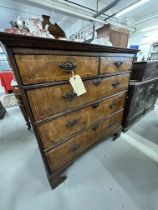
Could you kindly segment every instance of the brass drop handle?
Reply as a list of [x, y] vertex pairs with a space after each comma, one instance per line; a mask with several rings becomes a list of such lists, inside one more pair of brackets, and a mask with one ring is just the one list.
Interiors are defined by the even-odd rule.
[[75, 144], [69, 148], [69, 152], [74, 152], [80, 148], [80, 143], [77, 143]]
[[112, 84], [112, 85], [114, 88], [118, 87], [120, 83], [118, 81], [114, 81]]
[[62, 64], [59, 64], [59, 67], [63, 70], [68, 73], [70, 73], [75, 70], [75, 69], [77, 66], [78, 65], [70, 61], [66, 62]]
[[92, 125], [92, 130], [94, 130], [94, 131], [98, 129], [99, 125], [100, 124], [96, 124]]
[[115, 101], [112, 101], [111, 105], [109, 107], [112, 109], [117, 105]]
[[78, 95], [74, 92], [68, 92], [70, 93], [66, 93], [63, 97], [64, 99], [70, 101], [74, 100], [77, 96]]
[[95, 108], [99, 106], [99, 102], [96, 102], [92, 104], [92, 108]]
[[114, 63], [118, 69], [121, 65], [122, 67], [123, 62], [121, 61], [118, 61], [114, 62]]
[[67, 122], [66, 126], [67, 128], [71, 128], [75, 126], [77, 124], [77, 120], [72, 120], [68, 122]]
[[109, 125], [108, 126], [109, 129], [113, 128], [114, 124], [111, 124]]
[[101, 79], [95, 79], [94, 81], [93, 79], [93, 83], [96, 87], [97, 86], [101, 84]]

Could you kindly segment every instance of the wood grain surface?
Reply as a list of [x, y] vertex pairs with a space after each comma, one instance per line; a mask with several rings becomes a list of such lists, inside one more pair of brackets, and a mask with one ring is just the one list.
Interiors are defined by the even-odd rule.
[[122, 75], [105, 78], [100, 79], [102, 78], [97, 79], [84, 81], [84, 84], [87, 92], [84, 94], [78, 97], [73, 97], [72, 96], [70, 100], [63, 98], [68, 94], [72, 95], [70, 94], [73, 92], [70, 84], [66, 84], [41, 88], [30, 90], [27, 91], [28, 100], [30, 104], [31, 109], [34, 116], [35, 121], [42, 120], [47, 118], [50, 116], [70, 110], [76, 108], [78, 108], [83, 105], [97, 100], [124, 90], [127, 89], [128, 85], [129, 78], [129, 74], [125, 74], [127, 75]]
[[38, 130], [44, 149], [48, 148], [53, 145], [55, 145], [62, 142], [66, 139], [68, 138], [75, 133], [85, 129], [89, 127], [92, 124], [123, 108], [124, 107], [125, 99], [125, 94], [127, 93], [123, 93], [121, 94], [120, 94], [104, 100], [100, 102], [95, 102], [87, 107], [81, 109], [70, 113], [46, 123], [38, 126]]

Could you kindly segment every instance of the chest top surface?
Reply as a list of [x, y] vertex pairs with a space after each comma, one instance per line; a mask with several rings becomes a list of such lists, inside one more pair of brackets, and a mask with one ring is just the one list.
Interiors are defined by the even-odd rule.
[[12, 34], [1, 32], [0, 33], [0, 40], [6, 47], [13, 48], [28, 48], [39, 49], [66, 50], [70, 50], [88, 52], [97, 52], [118, 53], [135, 54], [139, 51], [133, 49], [123, 48], [118, 48], [106, 46], [99, 45], [87, 43], [82, 43], [70, 41], [61, 40], [44, 38], [38, 37], [34, 37], [22, 35]]

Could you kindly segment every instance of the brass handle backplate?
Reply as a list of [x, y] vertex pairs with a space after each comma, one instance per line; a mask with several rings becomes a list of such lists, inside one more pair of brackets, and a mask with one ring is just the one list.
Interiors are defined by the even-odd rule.
[[71, 62], [66, 62], [62, 64], [59, 64], [59, 67], [63, 70], [68, 73], [70, 73], [75, 70], [75, 69], [77, 66], [78, 65], [74, 63], [70, 61]]
[[113, 108], [117, 105], [115, 101], [112, 101], [112, 102], [109, 107], [112, 109]]
[[92, 104], [92, 108], [95, 108], [99, 106], [99, 102], [96, 102]]
[[114, 124], [111, 124], [109, 125], [108, 126], [109, 129], [113, 128]]
[[121, 65], [122, 67], [123, 62], [121, 61], [118, 61], [114, 62], [114, 63], [118, 69]]
[[71, 101], [78, 96], [77, 95], [75, 92], [70, 92], [68, 93], [67, 93], [63, 96], [65, 100]]
[[112, 84], [112, 85], [114, 88], [118, 87], [120, 83], [118, 81], [114, 81]]
[[71, 128], [77, 124], [77, 120], [72, 120], [68, 122], [67, 122], [66, 126], [67, 128]]
[[100, 124], [96, 124], [92, 125], [92, 130], [94, 130], [94, 131], [98, 129], [99, 125]]
[[77, 143], [75, 144], [69, 148], [69, 152], [74, 152], [79, 149], [80, 145], [80, 143]]
[[94, 81], [93, 79], [93, 83], [96, 87], [97, 86], [101, 84], [101, 79], [95, 79]]

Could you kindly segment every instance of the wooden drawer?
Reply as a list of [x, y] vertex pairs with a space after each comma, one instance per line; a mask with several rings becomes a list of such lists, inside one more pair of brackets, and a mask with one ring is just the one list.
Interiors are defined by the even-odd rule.
[[131, 70], [131, 69], [133, 58], [123, 57], [101, 57], [100, 66], [100, 73], [104, 75], [105, 74], [110, 74], [118, 72], [123, 72]]
[[95, 76], [99, 73], [98, 72], [99, 61], [97, 57], [72, 56], [53, 55], [16, 55], [15, 57], [19, 69], [20, 75], [22, 79], [23, 84], [31, 84], [47, 82], [64, 80], [68, 80], [71, 77], [72, 73], [72, 69], [74, 70], [75, 74], [79, 74], [82, 77], [86, 77]]
[[127, 89], [128, 85], [129, 78], [129, 74], [125, 74], [127, 75], [122, 75], [105, 78], [100, 79], [88, 80], [84, 82], [87, 92], [84, 94], [78, 97], [72, 92], [72, 88], [70, 84], [66, 84], [47, 87], [36, 89], [29, 90], [28, 89], [27, 94], [29, 101], [34, 117], [35, 121], [43, 120], [44, 119], [56, 114], [72, 110], [73, 109], [78, 108], [83, 105], [113, 94], [120, 92], [126, 89]]
[[100, 120], [117, 111], [123, 108], [124, 107], [125, 97], [125, 93], [123, 93], [108, 99], [100, 101], [97, 101], [87, 107], [83, 108], [80, 110], [75, 111], [53, 120], [37, 127], [40, 135], [41, 140], [43, 144], [44, 149], [49, 148], [49, 147], [67, 139], [68, 138], [73, 134], [87, 128], [93, 123]]
[[71, 138], [71, 139], [61, 145], [50, 151], [46, 153], [45, 152], [48, 162], [49, 166], [51, 170], [51, 171], [55, 171], [63, 166], [68, 163], [72, 161], [72, 159], [76, 157], [82, 152], [95, 143], [109, 134], [115, 129], [121, 126], [122, 119], [123, 115], [123, 111], [119, 112], [120, 113], [115, 114], [111, 117], [97, 124], [98, 123], [94, 124], [90, 128], [76, 136]]

